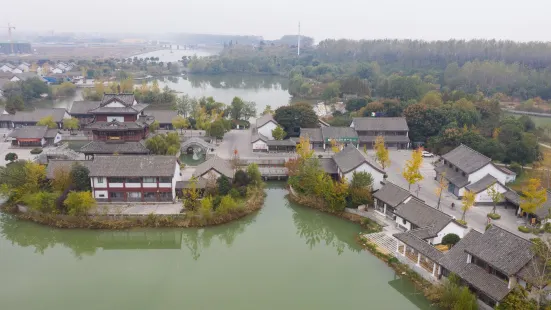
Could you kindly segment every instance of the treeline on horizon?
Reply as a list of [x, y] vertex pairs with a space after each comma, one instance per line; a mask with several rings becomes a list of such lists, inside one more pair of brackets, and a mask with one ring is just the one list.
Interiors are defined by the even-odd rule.
[[[404, 40], [328, 40], [322, 41], [316, 46], [302, 48], [300, 57], [296, 56], [296, 47], [269, 44], [228, 46], [217, 56], [193, 59], [188, 65], [190, 72], [214, 74], [243, 72], [250, 73], [283, 75], [292, 78], [298, 72], [303, 78], [312, 79], [310, 87], [316, 88], [314, 84], [327, 83], [354, 76], [369, 80], [371, 89], [376, 91], [372, 94], [377, 96], [378, 83], [395, 75], [402, 76], [415, 76], [430, 86], [425, 89], [458, 90], [473, 93], [480, 91], [489, 96], [500, 93], [523, 99], [538, 97], [551, 99], [551, 43], [543, 42], [522, 42], [487, 40], [460, 40], [438, 41]], [[291, 93], [298, 97], [316, 97], [316, 94], [308, 94], [308, 88], [305, 84], [305, 93]]]

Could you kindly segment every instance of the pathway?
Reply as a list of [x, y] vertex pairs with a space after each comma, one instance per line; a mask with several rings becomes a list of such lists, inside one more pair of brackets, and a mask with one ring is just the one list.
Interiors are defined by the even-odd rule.
[[392, 236], [387, 234], [387, 232], [377, 232], [379, 233], [364, 234], [363, 236], [371, 242], [379, 247], [380, 250], [385, 250], [389, 253], [387, 254], [391, 254], [395, 255], [396, 254], [397, 244], [397, 240]]

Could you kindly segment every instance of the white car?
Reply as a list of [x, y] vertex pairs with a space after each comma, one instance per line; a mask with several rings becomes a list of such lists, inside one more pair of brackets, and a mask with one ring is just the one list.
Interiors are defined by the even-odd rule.
[[431, 153], [427, 151], [423, 151], [422, 154], [423, 157], [434, 157], [434, 154]]

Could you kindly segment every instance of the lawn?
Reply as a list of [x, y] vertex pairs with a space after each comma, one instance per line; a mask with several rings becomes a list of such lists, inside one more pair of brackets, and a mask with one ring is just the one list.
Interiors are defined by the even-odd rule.
[[551, 188], [551, 149], [543, 147], [540, 147], [540, 151], [542, 152], [543, 156], [542, 165], [538, 170], [528, 169], [524, 169], [522, 174], [516, 178], [515, 182], [508, 184], [510, 187], [516, 191], [520, 191], [528, 182], [529, 179], [533, 178], [537, 178], [541, 180], [542, 185], [546, 188]]
[[[542, 127], [546, 125], [551, 125], [551, 117], [531, 116], [529, 116], [534, 122], [537, 128], [538, 127]], [[506, 112], [504, 112], [504, 115], [509, 116], [519, 117], [523, 115]]]

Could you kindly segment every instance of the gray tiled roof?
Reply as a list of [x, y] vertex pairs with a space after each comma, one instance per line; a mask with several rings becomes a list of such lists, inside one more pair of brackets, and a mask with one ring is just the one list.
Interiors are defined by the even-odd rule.
[[139, 111], [138, 111], [132, 107], [103, 107], [101, 106], [95, 109], [91, 110], [90, 109], [90, 114], [130, 114], [134, 115], [139, 113]]
[[14, 115], [10, 114], [0, 114], [0, 121], [9, 122], [11, 122], [13, 119]]
[[388, 205], [395, 208], [396, 207], [410, 196], [412, 194], [407, 190], [402, 188], [392, 183], [387, 181], [382, 188], [381, 188], [373, 194], [373, 197], [384, 202]]
[[266, 141], [268, 146], [296, 146], [296, 142], [294, 140], [288, 139], [284, 139], [286, 140], [270, 140]]
[[337, 174], [338, 172], [337, 167], [335, 161], [331, 158], [321, 158], [319, 159], [318, 159], [320, 166], [324, 171], [325, 173], [330, 174]]
[[446, 160], [466, 173], [469, 174], [476, 171], [490, 163], [491, 163], [491, 159], [480, 153], [463, 144], [462, 144], [451, 151], [441, 156]]
[[263, 126], [269, 122], [274, 122], [276, 125], [277, 123], [274, 119], [272, 114], [268, 113], [263, 115], [256, 120], [256, 128], [259, 128]]
[[[188, 181], [177, 181], [176, 183], [176, 187], [177, 189], [181, 189], [190, 188], [190, 180], [186, 180]], [[207, 180], [202, 178], [196, 178], [196, 188], [199, 189], [206, 188], [207, 182]]]
[[137, 142], [130, 141], [124, 142], [117, 141], [117, 142], [96, 141], [92, 141], [85, 145], [80, 148], [80, 152], [87, 154], [144, 154], [148, 154], [149, 151], [144, 145], [141, 141]]
[[435, 168], [435, 171], [440, 174], [444, 174], [444, 178], [450, 182], [451, 183], [460, 188], [461, 188], [469, 184], [468, 178], [467, 176], [463, 176], [463, 172], [461, 171], [455, 171], [455, 169], [450, 167], [442, 162], [438, 164], [437, 164]]
[[499, 181], [491, 175], [489, 174], [488, 174], [476, 182], [468, 185], [467, 184], [466, 189], [475, 193], [478, 193], [488, 188], [497, 182]]
[[360, 118], [353, 118], [354, 129], [361, 131], [408, 131], [409, 129], [405, 117], [362, 117]]
[[[550, 215], [551, 205], [551, 194], [548, 190], [547, 192], [547, 199], [546, 201], [541, 208], [539, 208], [534, 212], [536, 216], [537, 216], [541, 219], [545, 218]], [[520, 200], [519, 198], [519, 202], [520, 204]]]
[[59, 133], [59, 129], [47, 129], [46, 134], [45, 132], [44, 138], [55, 138], [58, 133]]
[[330, 126], [332, 127], [322, 127], [321, 130], [323, 140], [328, 139], [336, 138], [336, 139], [348, 137], [351, 138], [358, 138], [358, 136], [354, 128], [348, 127], [334, 127]]
[[322, 132], [321, 128], [301, 128], [300, 131], [300, 137], [310, 138], [309, 139], [311, 143], [314, 142], [316, 143], [323, 142], [323, 139]]
[[[384, 136], [384, 139], [386, 143], [406, 143], [410, 142], [410, 140], [408, 136], [402, 135], [398, 135], [396, 136]], [[359, 139], [360, 142], [369, 143], [374, 143], [377, 137], [378, 136], [360, 136]]]
[[88, 114], [89, 111], [95, 109], [99, 107], [100, 103], [99, 101], [74, 101], [69, 111], [70, 114]]
[[25, 81], [32, 78], [38, 78], [42, 80], [42, 79], [37, 73], [33, 72], [25, 72], [21, 73], [15, 73], [14, 75], [18, 78], [23, 81]]
[[153, 116], [155, 120], [161, 124], [171, 124], [173, 119], [178, 116], [178, 112], [174, 110], [158, 110], [148, 109], [143, 112], [147, 115]]
[[502, 300], [509, 292], [508, 283], [489, 273], [482, 268], [474, 264], [467, 264], [459, 275], [461, 279], [462, 279], [495, 300], [498, 301]]
[[213, 169], [219, 173], [229, 178], [233, 179], [234, 173], [230, 163], [228, 161], [217, 156], [215, 156], [197, 166], [193, 175], [197, 177], [201, 176]]
[[467, 264], [468, 253], [464, 249], [470, 246], [478, 240], [482, 234], [475, 230], [471, 229], [458, 243], [451, 248], [439, 262], [439, 264], [450, 271], [459, 275], [463, 269]]
[[520, 196], [515, 192], [511, 190], [509, 190], [503, 194], [505, 199], [513, 204], [519, 206], [520, 202]]
[[91, 162], [92, 161], [86, 160], [60, 160], [52, 159], [51, 161], [50, 159], [46, 168], [46, 179], [50, 179], [54, 178], [55, 172], [56, 170], [61, 169], [67, 171], [67, 172], [71, 170], [73, 165], [76, 163], [80, 164], [86, 167], [88, 167]]
[[502, 272], [509, 276], [516, 273], [529, 262], [533, 255], [531, 250], [532, 246], [531, 242], [501, 228], [493, 224], [478, 240], [466, 248], [467, 252], [481, 259]]
[[135, 130], [144, 128], [141, 125], [135, 122], [120, 122], [116, 120], [110, 121], [112, 122], [100, 121], [91, 123], [86, 126], [87, 129], [95, 129], [116, 130], [124, 130], [133, 129]]
[[67, 110], [63, 108], [39, 108], [32, 111], [17, 111], [13, 118], [13, 122], [37, 122], [41, 119], [48, 116], [52, 116], [52, 119], [57, 123], [62, 122], [64, 116]]
[[427, 205], [421, 201], [414, 198], [412, 198], [405, 203], [400, 204], [395, 211], [396, 215], [410, 222], [416, 226], [421, 228], [424, 227], [432, 227], [437, 232], [441, 231], [445, 226], [453, 220], [452, 217], [432, 207]]
[[343, 173], [347, 173], [351, 171], [359, 166], [363, 163], [366, 163], [372, 167], [376, 170], [384, 174], [384, 172], [380, 166], [372, 161], [366, 158], [358, 149], [351, 145], [349, 145], [341, 151], [333, 156], [333, 160], [334, 159], [337, 166], [341, 171]]
[[424, 228], [419, 228], [411, 230], [408, 232], [420, 239], [425, 240], [427, 239], [436, 237], [438, 234], [432, 227], [422, 227]]
[[259, 140], [261, 140], [265, 142], [267, 142], [269, 139], [263, 135], [259, 133], [254, 129], [253, 128], [253, 132], [251, 136], [251, 143], [253, 143]]
[[135, 98], [134, 94], [130, 93], [113, 94], [109, 93], [105, 93], [102, 99], [101, 104], [102, 106], [107, 104], [113, 101], [118, 101], [125, 105], [126, 106], [132, 106], [134, 102]]
[[89, 167], [90, 171], [90, 176], [111, 177], [173, 177], [175, 172], [176, 158], [173, 156], [149, 155], [132, 155], [118, 156], [96, 156]]
[[27, 127], [15, 128], [9, 135], [9, 137], [20, 139], [44, 138], [48, 130], [47, 126], [25, 126]]
[[392, 235], [397, 239], [401, 241], [409, 246], [414, 249], [418, 251], [423, 255], [430, 259], [434, 262], [438, 262], [444, 255], [444, 254], [425, 241], [417, 237], [409, 232], [405, 232], [403, 233], [399, 233]]

